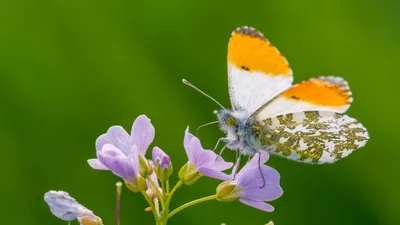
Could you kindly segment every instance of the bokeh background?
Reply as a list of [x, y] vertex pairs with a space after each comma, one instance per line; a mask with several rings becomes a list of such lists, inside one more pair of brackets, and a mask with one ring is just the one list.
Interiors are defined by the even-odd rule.
[[[49, 189], [65, 190], [101, 217], [106, 225], [114, 223], [115, 183], [120, 180], [109, 172], [93, 171], [85, 161], [95, 156], [94, 140], [112, 125], [121, 125], [130, 130], [133, 120], [142, 113], [148, 114], [156, 128], [155, 143], [169, 153], [177, 171], [186, 161], [182, 143], [184, 131], [188, 125], [193, 128], [216, 119], [212, 111], [218, 108], [214, 103], [182, 84], [181, 79], [185, 77], [228, 107], [229, 103], [226, 73], [226, 52], [229, 35], [237, 26], [250, 25], [260, 29], [288, 59], [294, 72], [295, 82], [315, 76], [333, 74], [343, 76], [350, 83], [355, 100], [348, 113], [362, 122], [369, 130], [371, 138], [367, 146], [341, 161], [331, 165], [311, 166], [273, 157], [268, 163], [280, 172], [284, 195], [272, 203], [276, 209], [274, 213], [265, 213], [238, 203], [207, 202], [188, 209], [172, 218], [170, 224], [218, 225], [224, 222], [228, 225], [261, 225], [273, 219], [276, 225], [395, 225], [400, 224], [399, 133], [399, 76], [398, 72], [400, 45], [399, 15], [400, 1], [381, 0], [361, 1], [334, 0], [318, 1], [232, 1], [203, 1], [67, 0], [17, 0], [0, 2], [0, 116], [1, 158], [0, 169], [1, 223], [21, 225], [48, 224], [68, 224], [51, 215], [42, 195]], [[131, 193], [125, 188], [123, 193], [122, 224], [154, 224], [151, 213], [144, 212], [145, 202], [140, 195]], [[190, 200], [214, 193], [219, 181], [203, 178], [195, 185], [179, 190], [172, 204], [174, 208]], [[204, 129], [199, 133], [204, 145], [210, 148], [222, 134], [215, 125]], [[233, 160], [234, 152], [228, 152], [225, 156]], [[175, 174], [171, 182], [178, 182]]]

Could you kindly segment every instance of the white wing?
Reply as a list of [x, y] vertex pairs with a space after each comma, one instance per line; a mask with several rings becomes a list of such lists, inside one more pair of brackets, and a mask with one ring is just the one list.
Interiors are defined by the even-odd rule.
[[240, 27], [233, 32], [230, 39], [228, 47], [228, 77], [230, 97], [233, 110], [239, 111], [246, 111], [249, 116], [258, 109], [273, 98], [291, 86], [293, 80], [292, 73], [288, 63], [275, 47], [271, 45], [267, 39], [260, 32], [253, 28], [247, 27]]

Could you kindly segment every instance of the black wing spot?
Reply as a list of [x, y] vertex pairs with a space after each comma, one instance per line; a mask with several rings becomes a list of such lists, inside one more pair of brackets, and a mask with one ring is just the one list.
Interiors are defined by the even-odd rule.
[[246, 71], [247, 71], [251, 70], [249, 68], [245, 66], [241, 66], [241, 70], [242, 69]]
[[295, 100], [301, 99], [297, 96], [291, 96], [292, 99], [297, 99]]

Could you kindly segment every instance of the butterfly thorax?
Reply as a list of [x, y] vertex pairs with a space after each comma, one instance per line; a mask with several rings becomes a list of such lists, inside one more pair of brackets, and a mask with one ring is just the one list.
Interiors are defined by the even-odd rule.
[[227, 148], [234, 150], [238, 150], [244, 155], [253, 155], [257, 153], [261, 148], [260, 136], [257, 130], [259, 130], [259, 125], [250, 117], [248, 117], [245, 111], [234, 111], [223, 109], [216, 113], [220, 123], [221, 130], [225, 132], [227, 136], [222, 140], [227, 143]]

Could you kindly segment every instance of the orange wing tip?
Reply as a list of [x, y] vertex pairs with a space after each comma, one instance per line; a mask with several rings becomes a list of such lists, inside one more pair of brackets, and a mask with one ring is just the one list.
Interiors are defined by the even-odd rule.
[[333, 76], [321, 76], [317, 78], [317, 79], [321, 80], [341, 86], [345, 91], [348, 97], [349, 104], [353, 102], [352, 93], [350, 89], [350, 87], [347, 81], [341, 77]]
[[241, 26], [243, 27], [239, 27], [232, 32], [231, 36], [233, 36], [235, 34], [241, 34], [250, 36], [255, 37], [266, 40], [266, 39], [262, 33], [253, 27], [245, 26]]
[[280, 53], [278, 49], [271, 44], [264, 36], [262, 33], [253, 27], [244, 26], [238, 28], [232, 32], [228, 46], [228, 63], [233, 65], [240, 70], [250, 72], [260, 72], [270, 76], [277, 76], [281, 75], [288, 76], [292, 76], [292, 71], [286, 58]]
[[352, 100], [350, 89], [346, 81], [339, 77], [329, 76], [325, 77], [314, 78], [302, 82], [294, 86], [282, 94], [287, 98], [293, 101], [307, 102], [312, 104], [321, 106], [342, 107], [349, 106]]

